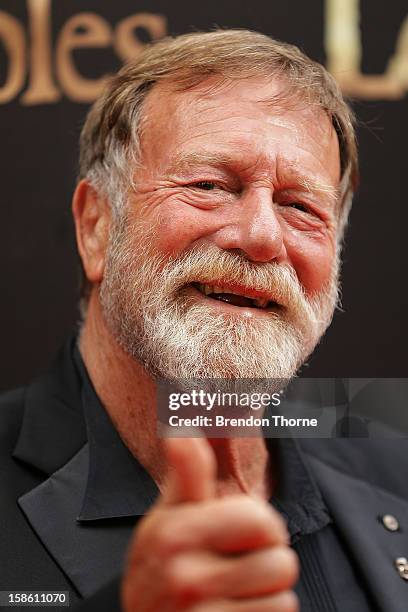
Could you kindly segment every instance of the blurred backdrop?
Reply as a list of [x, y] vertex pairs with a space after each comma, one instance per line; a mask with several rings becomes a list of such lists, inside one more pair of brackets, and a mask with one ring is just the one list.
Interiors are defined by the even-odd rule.
[[0, 390], [24, 383], [49, 360], [69, 332], [75, 328], [77, 317], [78, 267], [70, 209], [77, 168], [78, 137], [87, 109], [103, 87], [104, 77], [143, 49], [145, 43], [168, 34], [210, 29], [216, 26], [255, 29], [298, 45], [309, 55], [328, 66], [351, 98], [358, 118], [362, 181], [352, 213], [343, 265], [343, 311], [336, 314], [334, 323], [303, 373], [308, 376], [403, 377], [408, 375], [406, 351], [408, 302], [407, 263], [408, 237], [408, 202], [406, 181], [408, 177], [408, 11], [406, 0], [275, 0], [209, 0], [195, 3], [185, 0], [0, 0], [0, 93], [1, 175], [0, 244], [1, 276], [0, 324], [1, 328]]

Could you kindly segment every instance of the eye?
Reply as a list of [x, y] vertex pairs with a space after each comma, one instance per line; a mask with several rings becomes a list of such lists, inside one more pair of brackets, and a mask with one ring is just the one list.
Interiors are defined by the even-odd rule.
[[190, 185], [193, 187], [203, 190], [210, 191], [216, 188], [216, 184], [214, 182], [208, 181], [200, 181]]
[[305, 213], [309, 213], [310, 212], [307, 206], [303, 205], [302, 203], [296, 202], [291, 202], [287, 204], [287, 206], [295, 209]]

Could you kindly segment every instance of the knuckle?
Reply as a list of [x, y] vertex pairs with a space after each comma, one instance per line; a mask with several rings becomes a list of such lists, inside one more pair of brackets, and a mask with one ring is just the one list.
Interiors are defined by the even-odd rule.
[[172, 521], [161, 520], [152, 532], [152, 544], [151, 542], [152, 549], [159, 558], [167, 558], [176, 552], [179, 548], [178, 530]]
[[288, 591], [280, 594], [279, 608], [279, 612], [300, 612], [300, 606], [298, 598], [296, 594], [292, 591]]
[[275, 549], [274, 553], [275, 555], [275, 563], [279, 568], [280, 573], [285, 582], [290, 585], [296, 582], [299, 576], [299, 561], [297, 555], [291, 548], [287, 547], [280, 547]]
[[168, 560], [163, 568], [163, 579], [166, 592], [170, 595], [176, 596], [180, 594], [185, 587], [185, 578], [179, 570], [179, 565], [174, 558], [169, 560]]
[[269, 587], [271, 592], [275, 592], [292, 588], [297, 581], [299, 576], [299, 563], [296, 554], [290, 548], [282, 546], [274, 546], [260, 553], [256, 560], [256, 567], [264, 568], [265, 574], [267, 577]]
[[248, 508], [245, 508], [246, 512], [256, 521], [259, 526], [263, 527], [270, 524], [271, 514], [267, 504], [260, 500], [254, 499], [249, 497], [244, 501]]
[[134, 554], [138, 550], [144, 551], [149, 550], [155, 557], [162, 558], [166, 558], [179, 549], [179, 536], [180, 532], [175, 523], [174, 518], [171, 513], [156, 510], [146, 516], [135, 529], [134, 536], [132, 542], [132, 547]]
[[288, 532], [287, 525], [283, 517], [276, 511], [270, 508], [271, 511], [269, 520], [273, 520], [274, 532], [275, 530], [275, 535], [279, 537], [279, 540], [285, 543], [289, 543], [289, 536]]
[[167, 561], [164, 570], [164, 585], [166, 591], [172, 599], [178, 602], [183, 601], [189, 601], [197, 599], [201, 596], [203, 586], [194, 574], [187, 569], [187, 565], [180, 557], [174, 557]]
[[258, 500], [251, 500], [251, 507], [247, 510], [250, 512], [256, 526], [261, 532], [273, 533], [274, 539], [283, 542], [287, 542], [287, 532], [286, 525], [282, 517], [266, 503]]

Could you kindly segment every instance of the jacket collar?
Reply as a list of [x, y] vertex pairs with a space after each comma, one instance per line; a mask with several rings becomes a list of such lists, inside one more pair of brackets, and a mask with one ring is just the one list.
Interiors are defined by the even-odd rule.
[[116, 518], [137, 516], [144, 515], [157, 498], [159, 491], [154, 481], [144, 468], [125, 445], [98, 397], [89, 378], [85, 367], [77, 349], [75, 356], [75, 360], [81, 373], [83, 383], [82, 394], [82, 402], [87, 429], [89, 452], [89, 466], [87, 483], [82, 506], [78, 519], [83, 522]]
[[80, 378], [72, 357], [76, 340], [73, 336], [66, 344], [58, 355], [50, 370], [37, 378], [29, 385], [26, 392], [23, 422], [14, 452], [12, 456], [50, 475], [62, 466], [85, 444], [87, 437], [82, 407]]
[[18, 499], [18, 504], [45, 548], [80, 594], [84, 597], [89, 597], [120, 573], [135, 519], [124, 519], [105, 521], [99, 521], [85, 525], [77, 520], [86, 488], [89, 459], [89, 447], [86, 443], [66, 464], [38, 486]]

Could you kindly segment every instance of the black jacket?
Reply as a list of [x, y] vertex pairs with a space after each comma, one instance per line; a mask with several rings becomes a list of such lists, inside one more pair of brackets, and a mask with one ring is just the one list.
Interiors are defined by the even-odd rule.
[[[107, 559], [125, 548], [134, 524], [99, 524], [96, 529], [84, 530], [72, 526], [68, 517], [75, 513], [76, 495], [82, 493], [70, 490], [69, 469], [85, 470], [87, 436], [82, 410], [83, 400], [71, 356], [72, 347], [67, 345], [51, 369], [26, 388], [4, 394], [0, 401], [0, 518], [1, 534], [0, 559], [0, 590], [49, 590], [70, 592], [71, 609], [80, 601], [82, 610], [119, 610], [118, 588], [119, 576], [115, 578]], [[343, 538], [369, 586], [371, 597], [383, 612], [401, 612], [408, 609], [408, 581], [401, 578], [395, 566], [395, 559], [408, 556], [408, 447], [405, 440], [329, 440], [304, 441], [303, 446], [325, 501]], [[394, 533], [386, 530], [378, 518], [388, 513], [399, 519], [400, 529]], [[62, 468], [64, 476], [57, 485], [48, 479]]]

